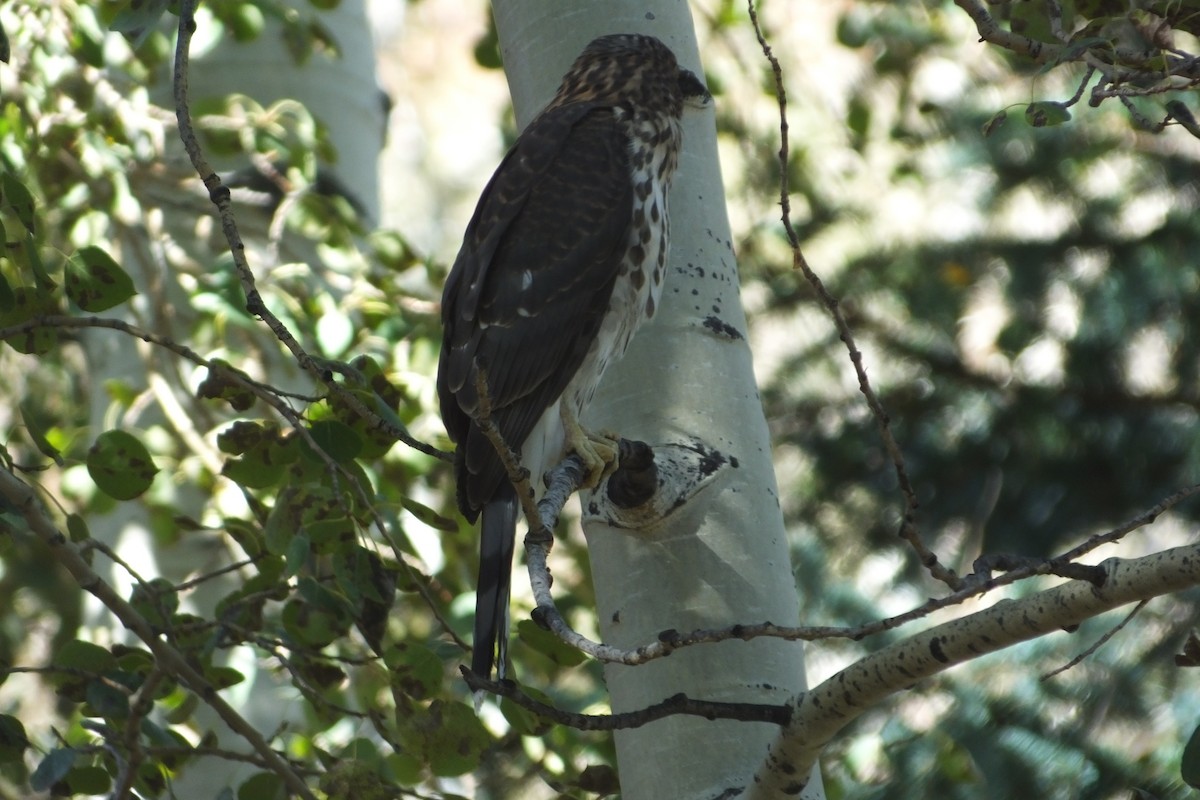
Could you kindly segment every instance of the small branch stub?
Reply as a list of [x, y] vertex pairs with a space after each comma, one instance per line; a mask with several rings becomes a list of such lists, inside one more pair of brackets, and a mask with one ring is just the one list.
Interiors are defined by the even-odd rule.
[[687, 441], [649, 445], [641, 441], [620, 440], [620, 467], [583, 498], [583, 523], [594, 522], [621, 529], [646, 531], [658, 526], [707, 486], [725, 469], [736, 465], [736, 460], [692, 437]]

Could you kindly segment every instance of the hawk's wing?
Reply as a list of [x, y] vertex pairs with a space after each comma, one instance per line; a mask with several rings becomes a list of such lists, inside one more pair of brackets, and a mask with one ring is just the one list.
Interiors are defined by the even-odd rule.
[[470, 419], [479, 412], [475, 385], [477, 365], [486, 369], [492, 419], [508, 445], [518, 451], [543, 411], [559, 397], [584, 359], [607, 310], [631, 224], [632, 194], [629, 145], [610, 108], [581, 103], [550, 109], [533, 122], [502, 162], [482, 195], [446, 285], [443, 298], [444, 343], [440, 360], [438, 386], [443, 420], [459, 448], [459, 505], [471, 521], [507, 478], [492, 446]]

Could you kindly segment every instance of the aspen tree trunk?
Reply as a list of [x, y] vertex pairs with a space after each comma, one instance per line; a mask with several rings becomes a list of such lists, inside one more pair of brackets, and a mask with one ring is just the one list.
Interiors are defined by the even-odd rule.
[[[586, 420], [589, 426], [653, 444], [698, 440], [728, 459], [714, 481], [652, 531], [621, 530], [584, 519], [604, 641], [624, 649], [655, 641], [659, 633], [766, 621], [797, 625], [799, 608], [772, 468], [770, 445], [753, 374], [717, 155], [712, 111], [686, 111], [681, 161], [670, 196], [671, 250], [662, 306], [653, 322], [640, 330], [624, 360], [609, 370]], [[524, 126], [550, 98], [573, 59], [593, 37], [610, 33], [634, 32], [655, 35], [675, 51], [682, 65], [703, 76], [691, 15], [685, 2], [546, 3], [529, 0], [496, 0], [494, 12], [518, 124]], [[780, 730], [775, 725], [675, 717], [615, 734], [622, 790], [625, 800], [711, 798], [745, 787]], [[698, 699], [783, 704], [805, 688], [802, 645], [790, 641], [762, 639], [695, 646], [639, 667], [608, 666], [605, 673], [614, 712], [636, 710], [681, 692]], [[823, 797], [819, 779], [813, 781], [803, 797]]]

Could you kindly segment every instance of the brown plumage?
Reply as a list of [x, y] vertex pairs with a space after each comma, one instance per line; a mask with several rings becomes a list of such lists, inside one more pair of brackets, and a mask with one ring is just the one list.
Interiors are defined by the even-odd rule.
[[504, 677], [509, 586], [518, 503], [500, 459], [478, 426], [477, 370], [486, 370], [493, 423], [540, 487], [540, 475], [580, 444], [575, 420], [588, 404], [606, 367], [623, 353], [640, 322], [653, 315], [660, 298], [668, 243], [667, 190], [678, 159], [681, 113], [686, 100], [706, 100], [709, 96], [693, 73], [680, 69], [672, 52], [654, 37], [625, 34], [601, 37], [590, 43], [568, 72], [553, 100], [519, 137], [484, 190], [444, 289], [442, 312], [444, 335], [437, 381], [442, 418], [458, 448], [455, 463], [459, 509], [471, 522], [483, 515], [472, 671], [488, 678], [499, 646], [499, 671]]

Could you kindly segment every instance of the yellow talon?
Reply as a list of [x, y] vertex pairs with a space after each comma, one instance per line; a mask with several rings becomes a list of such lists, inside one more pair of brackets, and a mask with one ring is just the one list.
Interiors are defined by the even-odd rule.
[[587, 471], [581, 488], [588, 489], [594, 488], [605, 478], [612, 474], [618, 468], [620, 435], [610, 431], [591, 432], [583, 428], [568, 403], [564, 402], [561, 407], [561, 417], [565, 433], [566, 451], [578, 454], [583, 461]]

